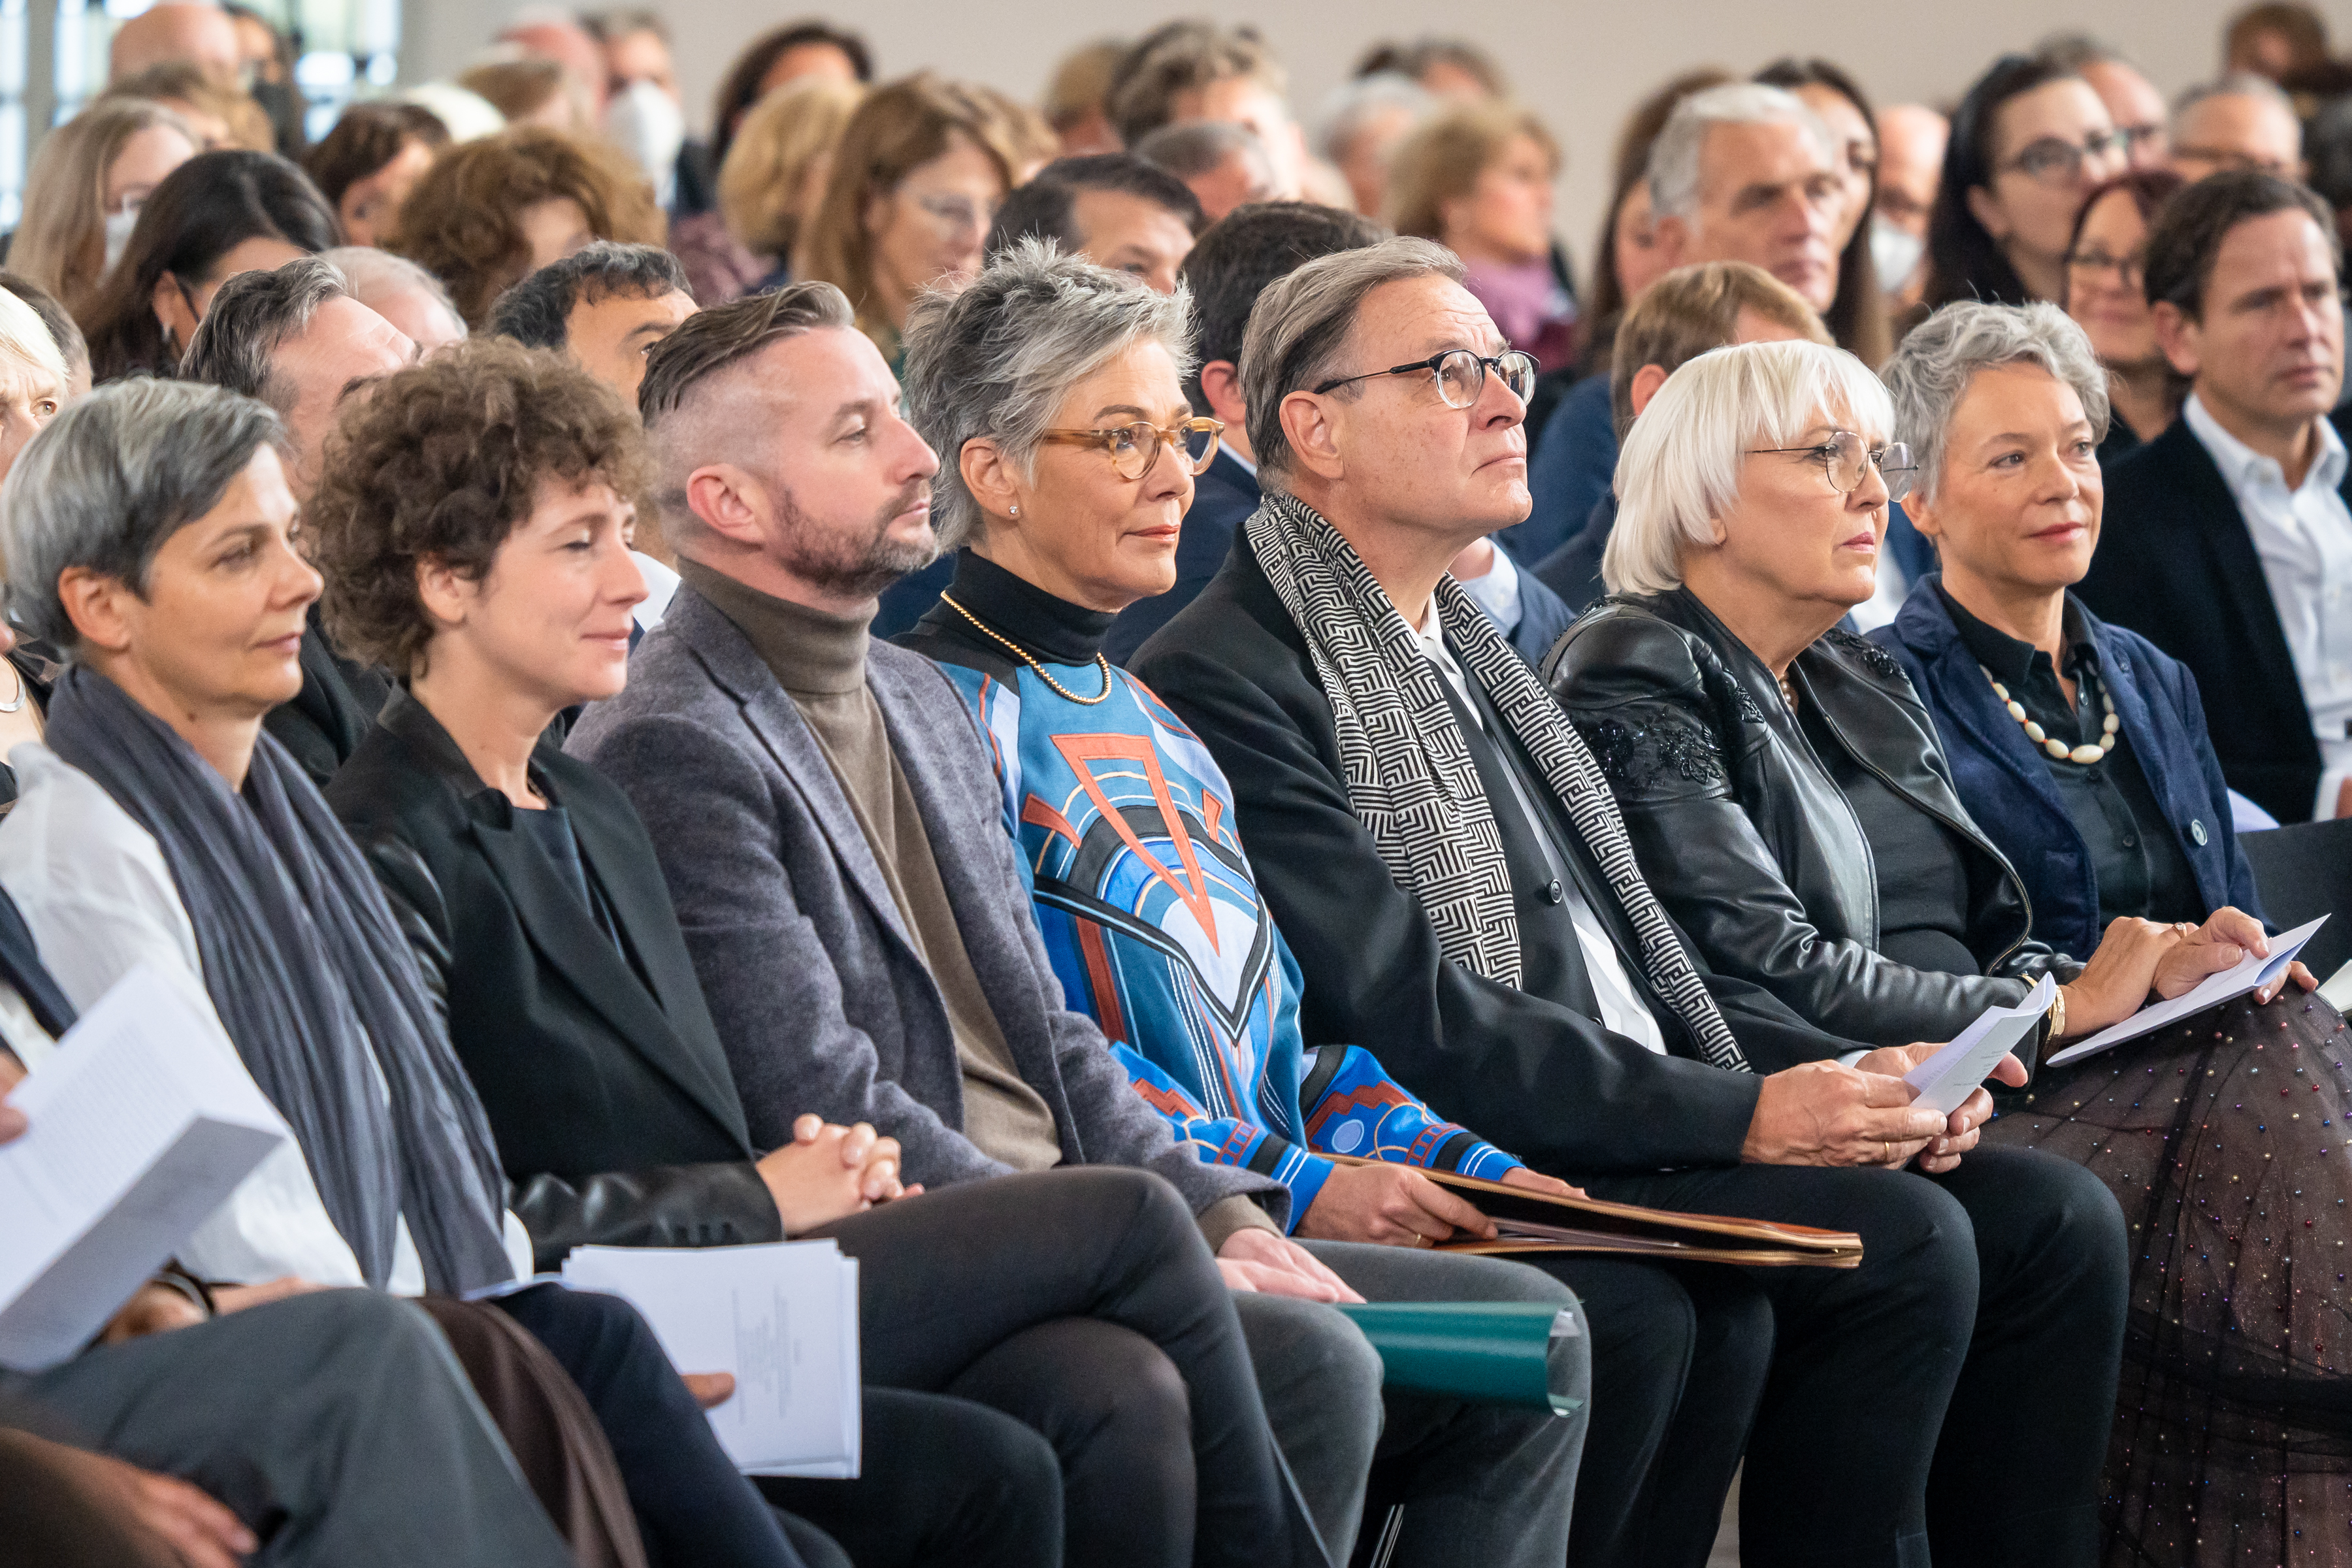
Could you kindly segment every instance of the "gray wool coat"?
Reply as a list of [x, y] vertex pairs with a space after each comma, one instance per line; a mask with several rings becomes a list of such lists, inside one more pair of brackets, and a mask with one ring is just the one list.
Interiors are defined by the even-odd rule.
[[[692, 586], [682, 586], [633, 657], [626, 691], [590, 706], [566, 745], [623, 787], [649, 831], [758, 1148], [788, 1142], [794, 1117], [813, 1111], [835, 1123], [866, 1121], [903, 1144], [903, 1179], [933, 1186], [1007, 1172], [963, 1137], [961, 1074], [943, 998], [915, 951], [866, 837], [798, 709], [741, 633]], [[1230, 1195], [1249, 1194], [1280, 1224], [1287, 1218], [1288, 1191], [1255, 1172], [1202, 1162], [1136, 1093], [1092, 1019], [1067, 1007], [1032, 918], [982, 737], [945, 674], [923, 657], [878, 642], [868, 652], [869, 681], [926, 829], [972, 964], [1023, 1075], [1053, 1110], [1065, 1163], [1141, 1166], [1171, 1181], [1196, 1213]]]

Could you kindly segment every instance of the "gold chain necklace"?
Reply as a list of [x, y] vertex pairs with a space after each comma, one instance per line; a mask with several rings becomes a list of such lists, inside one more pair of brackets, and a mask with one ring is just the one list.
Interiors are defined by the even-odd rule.
[[941, 601], [956, 610], [977, 629], [1012, 652], [1030, 667], [1055, 692], [1074, 703], [1084, 706], [1097, 705], [1107, 700], [1113, 690], [1113, 675], [1107, 658], [1098, 650], [1094, 659], [1103, 677], [1103, 690], [1094, 697], [1083, 697], [1070, 690], [1053, 677], [1039, 661], [1016, 643], [991, 627], [944, 591], [940, 595]]

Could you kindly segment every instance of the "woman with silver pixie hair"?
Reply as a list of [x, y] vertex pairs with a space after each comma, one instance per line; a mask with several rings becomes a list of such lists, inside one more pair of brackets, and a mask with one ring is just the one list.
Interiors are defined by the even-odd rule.
[[[1552, 1192], [1568, 1189], [1433, 1112], [1355, 1046], [1304, 1047], [1297, 1022], [1300, 975], [1255, 886], [1238, 831], [1231, 788], [1201, 742], [1134, 677], [1110, 664], [1100, 645], [1118, 610], [1172, 584], [1181, 521], [1223, 427], [1193, 414], [1183, 395], [1191, 304], [1032, 239], [1007, 249], [961, 290], [928, 294], [911, 310], [906, 334], [909, 419], [940, 458], [933, 507], [942, 543], [961, 552], [941, 599], [901, 642], [940, 662], [987, 734], [1040, 931], [1070, 1005], [1095, 1016], [1138, 1089], [1205, 1161], [1248, 1165], [1290, 1186], [1295, 1233], [1352, 1289], [1373, 1300], [1576, 1300], [1549, 1277], [1517, 1263], [1419, 1251], [1460, 1231], [1491, 1237], [1491, 1223], [1414, 1168], [1430, 1165]], [[1381, 1453], [1416, 1457], [1394, 1500], [1407, 1504], [1394, 1562], [1560, 1563], [1584, 1420], [1403, 1396], [1391, 1400]], [[1285, 1447], [1334, 1562], [1346, 1562], [1364, 1499], [1360, 1456]], [[1554, 1368], [1563, 1385], [1587, 1386], [1586, 1336]], [[1239, 1303], [1271, 1317], [1303, 1306], [1253, 1295]], [[1321, 1406], [1348, 1397], [1326, 1376], [1312, 1397]], [[1373, 1166], [1335, 1165], [1337, 1152], [1375, 1158]], [[1268, 1410], [1280, 1437], [1286, 1415], [1277, 1395]], [[1279, 1236], [1255, 1209], [1262, 1244]]]
[[[2048, 303], [2020, 307], [1948, 305], [1913, 331], [1885, 369], [1897, 433], [1917, 452], [1921, 484], [1906, 506], [1941, 559], [1877, 638], [1898, 660], [1934, 721], [1955, 792], [2030, 891], [2036, 937], [2079, 952], [2118, 920], [2199, 922], [2228, 905], [2262, 914], [2193, 677], [2141, 637], [2099, 621], [2068, 589], [2087, 572], [2104, 521], [2097, 447], [2107, 416], [2105, 375], [2083, 331]], [[2345, 1156], [2343, 1021], [2326, 1003], [2293, 990], [2264, 1005], [2233, 1005], [2038, 1078], [2033, 1099], [1988, 1129], [1987, 1142], [2038, 1147], [2079, 1160], [2107, 1182], [2134, 1226], [2134, 1313], [2108, 1474], [2110, 1561], [2231, 1564], [2284, 1539], [2325, 1543], [2315, 1561], [2352, 1562], [2342, 1524], [2352, 1404], [2326, 1351], [2352, 1304], [2342, 1281], [2352, 1184]]]

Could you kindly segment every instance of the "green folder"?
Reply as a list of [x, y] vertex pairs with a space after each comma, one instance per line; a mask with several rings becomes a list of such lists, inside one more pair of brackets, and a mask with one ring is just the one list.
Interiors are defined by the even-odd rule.
[[1570, 1312], [1538, 1303], [1501, 1302], [1340, 1304], [1338, 1310], [1351, 1318], [1382, 1358], [1385, 1386], [1419, 1393], [1540, 1409], [1566, 1416], [1580, 1408], [1584, 1401], [1563, 1393], [1572, 1358], [1567, 1352], [1580, 1331]]

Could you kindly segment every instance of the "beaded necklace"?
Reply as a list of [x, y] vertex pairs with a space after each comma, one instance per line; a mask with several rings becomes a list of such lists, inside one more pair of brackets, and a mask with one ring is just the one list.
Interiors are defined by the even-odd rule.
[[1103, 690], [1094, 697], [1083, 697], [1068, 689], [1052, 676], [1039, 661], [1019, 645], [987, 625], [947, 593], [941, 592], [940, 600], [956, 610], [975, 628], [1009, 650], [1029, 666], [1055, 691], [1072, 702], [1086, 706], [1097, 705], [1107, 700], [1113, 690], [1113, 677], [1107, 658], [1098, 650], [1094, 659], [1103, 677]]
[[2098, 689], [2105, 713], [2100, 741], [2095, 744], [2085, 743], [2070, 748], [2063, 742], [2050, 737], [1985, 666], [1979, 666], [2011, 716], [2021, 724], [2029, 740], [2044, 750], [2052, 758], [2086, 765], [2103, 761], [2115, 748], [2120, 723], [2111, 697], [2102, 682]]

